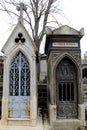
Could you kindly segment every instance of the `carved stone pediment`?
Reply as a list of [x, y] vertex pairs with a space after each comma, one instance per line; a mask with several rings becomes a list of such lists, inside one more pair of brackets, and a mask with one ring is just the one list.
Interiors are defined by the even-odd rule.
[[76, 65], [77, 63], [79, 67], [81, 64], [81, 57], [79, 53], [80, 52], [71, 51], [67, 51], [69, 52], [52, 52], [50, 58], [52, 63], [52, 67], [53, 65], [54, 67], [57, 62], [58, 61], [59, 61], [66, 56], [70, 58], [75, 62], [76, 62]]

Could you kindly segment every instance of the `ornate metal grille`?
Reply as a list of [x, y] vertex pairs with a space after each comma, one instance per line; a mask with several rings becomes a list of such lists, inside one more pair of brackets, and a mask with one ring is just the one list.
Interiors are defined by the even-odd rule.
[[27, 59], [22, 52], [19, 51], [18, 53], [13, 59], [11, 63], [10, 70], [10, 78], [9, 91], [9, 95], [12, 96], [29, 96], [30, 94], [30, 69], [29, 64]]
[[57, 67], [56, 76], [57, 74], [57, 118], [76, 118], [77, 116], [77, 96], [76, 92], [77, 94], [76, 79], [76, 72], [74, 64], [67, 58], [64, 58]]
[[74, 101], [74, 86], [73, 82], [65, 82], [67, 83], [63, 82], [60, 82], [59, 85], [59, 101]]

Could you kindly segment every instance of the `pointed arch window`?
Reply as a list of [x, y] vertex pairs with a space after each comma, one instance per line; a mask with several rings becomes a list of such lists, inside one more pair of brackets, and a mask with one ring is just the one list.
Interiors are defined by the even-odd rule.
[[27, 59], [24, 54], [20, 51], [18, 53], [13, 59], [10, 66], [10, 76], [9, 91], [9, 95], [12, 96], [29, 96], [30, 94], [30, 68], [29, 63]]
[[75, 96], [74, 98], [74, 96], [75, 92], [74, 94], [75, 89], [76, 79], [76, 72], [74, 67], [72, 63], [68, 58], [64, 58], [60, 63], [57, 68], [57, 80], [60, 81], [56, 84], [58, 84], [59, 100], [60, 101], [74, 101]]
[[77, 88], [77, 73], [75, 64], [67, 57], [64, 57], [60, 62], [57, 67], [56, 74], [57, 78], [56, 82], [57, 80], [57, 118], [77, 118], [78, 113], [77, 108], [77, 95], [78, 95], [77, 91], [78, 93]]

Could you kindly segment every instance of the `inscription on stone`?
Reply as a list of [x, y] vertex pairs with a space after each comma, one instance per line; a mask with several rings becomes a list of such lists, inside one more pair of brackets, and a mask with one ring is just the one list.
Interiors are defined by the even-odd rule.
[[51, 45], [54, 47], [78, 47], [78, 43], [74, 42], [55, 42]]

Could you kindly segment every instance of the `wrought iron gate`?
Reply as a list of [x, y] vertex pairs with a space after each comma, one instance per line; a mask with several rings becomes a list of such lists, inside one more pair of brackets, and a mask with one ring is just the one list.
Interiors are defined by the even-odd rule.
[[22, 52], [19, 51], [18, 53], [13, 59], [10, 66], [10, 72], [9, 87], [9, 102], [8, 117], [11, 118], [29, 118], [30, 116], [30, 69], [29, 64], [27, 59]]
[[76, 69], [73, 63], [74, 62], [71, 62], [68, 58], [64, 58], [59, 64], [57, 67], [56, 76], [57, 74], [57, 118], [77, 118], [77, 92], [76, 77]]

